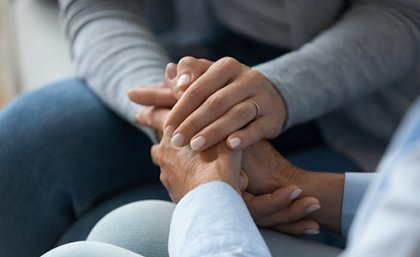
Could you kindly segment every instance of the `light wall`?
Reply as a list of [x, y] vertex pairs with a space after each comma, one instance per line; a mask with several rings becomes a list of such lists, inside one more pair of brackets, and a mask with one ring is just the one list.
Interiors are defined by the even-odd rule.
[[69, 55], [69, 50], [60, 25], [57, 1], [53, 0], [0, 0], [0, 106], [10, 99], [14, 95], [32, 90], [52, 82], [64, 79], [74, 74]]
[[57, 1], [53, 0], [14, 0], [12, 10], [14, 25], [16, 48], [16, 70], [18, 87], [24, 92], [70, 76], [74, 73], [70, 60], [68, 47], [60, 25]]
[[11, 42], [11, 32], [9, 28], [10, 22], [9, 17], [8, 6], [9, 0], [0, 0], [0, 107], [10, 100], [14, 95], [16, 90], [15, 85], [13, 70]]

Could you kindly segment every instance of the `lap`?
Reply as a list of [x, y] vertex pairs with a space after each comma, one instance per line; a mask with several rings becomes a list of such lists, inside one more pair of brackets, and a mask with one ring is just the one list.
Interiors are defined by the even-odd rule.
[[114, 256], [123, 257], [142, 257], [142, 255], [137, 254], [125, 249], [112, 245], [104, 243], [98, 242], [74, 242], [52, 250], [41, 256], [44, 257], [116, 257]]
[[[170, 221], [175, 205], [172, 203], [161, 201], [141, 201], [124, 206], [112, 212], [103, 218], [94, 228], [88, 238], [89, 241], [101, 242], [117, 246], [147, 256], [164, 257], [168, 257], [167, 247]], [[330, 257], [337, 256], [341, 250], [337, 248], [314, 242], [307, 241], [266, 229], [260, 229], [262, 234], [273, 256], [286, 257]]]
[[[0, 111], [0, 168], [0, 237], [4, 240], [0, 240], [0, 256], [30, 256], [41, 254], [54, 246], [65, 231], [96, 208], [116, 196], [150, 183], [159, 183], [159, 172], [150, 159], [150, 141], [142, 132], [119, 117], [103, 105], [81, 80], [72, 79], [53, 84], [18, 97], [10, 104]], [[83, 226], [88, 230], [110, 209], [104, 208], [105, 213], [96, 213], [96, 220], [92, 219]], [[120, 205], [132, 201], [145, 198], [128, 196], [127, 201], [119, 201]], [[84, 235], [75, 233], [71, 238], [83, 239]], [[166, 198], [159, 194], [157, 198]], [[115, 204], [110, 206], [115, 207], [120, 206]], [[148, 193], [147, 197], [154, 197]]]

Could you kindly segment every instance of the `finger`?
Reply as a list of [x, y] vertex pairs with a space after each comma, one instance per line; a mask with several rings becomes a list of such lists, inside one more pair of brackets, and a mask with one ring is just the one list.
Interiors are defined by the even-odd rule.
[[191, 84], [173, 108], [165, 124], [165, 127], [171, 125], [176, 129], [181, 123], [187, 117], [195, 110], [212, 94], [222, 88], [233, 78], [237, 76], [242, 68], [242, 65], [235, 65], [233, 59], [224, 58], [210, 66], [209, 70]]
[[147, 126], [159, 131], [163, 131], [163, 126], [166, 119], [170, 111], [169, 109], [163, 108], [149, 107], [147, 107], [138, 112], [138, 113], [135, 118], [137, 123], [143, 125]]
[[176, 73], [178, 74], [177, 79], [176, 85], [176, 89], [183, 92], [198, 78], [204, 73], [205, 73], [212, 64], [212, 62], [206, 59], [195, 59], [197, 58], [187, 56], [183, 58], [179, 61], [177, 65], [177, 69]]
[[155, 165], [160, 166], [160, 160], [161, 156], [160, 151], [160, 146], [157, 144], [156, 144], [151, 147], [151, 154], [152, 160]]
[[293, 235], [301, 235], [305, 234], [308, 235], [312, 235], [319, 234], [319, 231], [320, 227], [318, 223], [316, 221], [308, 219], [302, 219], [304, 220], [295, 221], [287, 223], [279, 224], [272, 226], [271, 228], [281, 232]]
[[148, 106], [155, 106], [162, 107], [171, 108], [176, 104], [177, 100], [172, 93], [171, 88], [157, 87], [151, 87], [149, 88], [133, 88], [129, 90], [127, 94], [130, 100], [138, 104]]
[[[243, 90], [241, 83], [237, 82], [234, 82], [219, 90], [207, 98], [204, 103], [195, 110], [184, 120], [181, 123], [176, 130], [174, 135], [180, 134], [176, 137], [181, 137], [174, 146], [180, 147], [188, 143], [193, 136], [199, 136], [196, 134], [210, 124], [214, 122], [233, 107], [237, 104], [243, 102], [252, 95], [252, 91]], [[251, 111], [256, 108], [250, 103], [248, 103]], [[225, 132], [222, 138], [226, 138], [232, 131], [228, 133]], [[245, 125], [246, 123], [240, 125], [242, 126], [235, 128], [238, 129]], [[170, 120], [171, 113], [168, 118]]]
[[245, 191], [248, 186], [249, 182], [249, 179], [247, 174], [242, 170], [240, 172], [240, 188], [241, 192]]
[[276, 224], [289, 222], [299, 220], [311, 213], [317, 210], [321, 207], [318, 200], [313, 197], [303, 197], [305, 198], [295, 200], [286, 207], [275, 210], [272, 214], [254, 219], [262, 226], [272, 226]]
[[277, 211], [287, 207], [291, 201], [297, 198], [302, 193], [302, 189], [301, 189], [294, 185], [287, 185], [289, 186], [282, 187], [271, 193], [266, 194], [258, 196], [249, 197], [249, 195], [246, 203], [251, 213], [254, 218], [258, 218], [265, 217], [272, 214]]
[[166, 67], [165, 74], [165, 79], [168, 80], [172, 80], [176, 77], [177, 73], [177, 64], [173, 63], [168, 63]]
[[244, 128], [236, 131], [231, 134], [227, 139], [227, 143], [230, 149], [235, 150], [244, 149], [262, 140], [263, 139], [267, 138], [267, 132], [270, 126], [269, 125], [271, 121], [270, 117], [266, 116], [263, 116], [250, 123]]
[[199, 132], [191, 140], [190, 145], [193, 150], [200, 151], [204, 150], [223, 140], [225, 138], [231, 133], [241, 128], [253, 120], [256, 114], [256, 111], [252, 103], [246, 101], [238, 104], [231, 108], [228, 112], [218, 119], [209, 125]]

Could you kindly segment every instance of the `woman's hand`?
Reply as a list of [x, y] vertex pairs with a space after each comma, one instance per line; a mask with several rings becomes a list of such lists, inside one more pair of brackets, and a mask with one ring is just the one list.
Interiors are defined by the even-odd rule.
[[220, 143], [212, 147], [205, 151], [199, 152], [193, 151], [187, 146], [179, 148], [175, 148], [171, 145], [169, 136], [171, 133], [170, 129], [166, 129], [162, 140], [159, 145], [154, 145], [151, 151], [152, 159], [155, 164], [160, 166], [161, 170], [160, 179], [168, 191], [171, 198], [174, 202], [178, 202], [184, 195], [200, 185], [213, 181], [223, 181], [230, 185], [241, 194], [247, 186], [248, 181], [245, 173], [241, 172], [241, 163], [242, 151], [232, 151], [227, 148], [225, 144]]
[[281, 96], [271, 83], [261, 74], [240, 63], [234, 59], [227, 57], [213, 63], [207, 60], [190, 57], [185, 57], [176, 65], [172, 64], [168, 65], [166, 77], [170, 89], [135, 89], [129, 92], [130, 99], [139, 103], [157, 103], [156, 99], [166, 99], [159, 102], [167, 107], [176, 102], [165, 123], [165, 127], [171, 126], [175, 128], [171, 141], [174, 146], [178, 147], [190, 144], [192, 149], [202, 151], [227, 137], [227, 145], [232, 149], [243, 149], [265, 138], [273, 138], [279, 135], [286, 117], [285, 105]]
[[[282, 232], [296, 235], [303, 234], [316, 234], [319, 230], [319, 224], [314, 220], [305, 217], [319, 208], [320, 204], [319, 199], [309, 196], [301, 197], [303, 190], [296, 186], [291, 184], [290, 178], [298, 179], [301, 171], [283, 159], [278, 158], [279, 155], [273, 147], [266, 141], [262, 141], [242, 151], [242, 169], [248, 171], [249, 175], [242, 174], [242, 188], [245, 184], [249, 184], [247, 188], [242, 194], [244, 200], [257, 225], [274, 229]], [[185, 186], [182, 177], [189, 173], [180, 172], [181, 165], [178, 162], [182, 163], [186, 161], [189, 155], [198, 155], [206, 153], [210, 149], [200, 153], [184, 147], [175, 149], [169, 144], [169, 138], [165, 138], [162, 142], [159, 148], [155, 148], [152, 152], [156, 163], [160, 162], [164, 163], [164, 167], [161, 178], [169, 190], [172, 190], [171, 197], [174, 201], [178, 201], [182, 196], [196, 185]], [[148, 124], [158, 131], [163, 130], [164, 122], [169, 113], [169, 109], [159, 108], [152, 107], [141, 113], [139, 120], [143, 125]], [[174, 160], [176, 150], [183, 151], [177, 154], [185, 154], [181, 160]], [[227, 147], [222, 142], [217, 147]], [[171, 152], [163, 152], [167, 147]], [[171, 189], [171, 185], [177, 188], [176, 190]], [[172, 165], [165, 164], [166, 162], [173, 163]], [[166, 148], [161, 148], [163, 144]], [[297, 176], [290, 176], [294, 174]]]
[[[307, 171], [295, 166], [289, 162], [266, 141], [262, 141], [249, 147], [243, 151], [242, 166], [249, 179], [247, 191], [256, 195], [267, 194], [291, 184], [295, 185], [302, 189], [301, 200], [307, 199], [301, 203], [307, 214], [310, 214], [308, 218], [315, 221], [325, 228], [339, 233], [341, 230], [341, 209], [343, 201], [344, 179], [344, 174], [340, 173], [322, 172], [315, 172]], [[282, 231], [288, 233], [288, 228], [283, 226], [278, 226], [274, 227]], [[293, 229], [310, 224], [302, 223], [298, 226], [292, 226]], [[253, 213], [252, 207], [248, 209]]]

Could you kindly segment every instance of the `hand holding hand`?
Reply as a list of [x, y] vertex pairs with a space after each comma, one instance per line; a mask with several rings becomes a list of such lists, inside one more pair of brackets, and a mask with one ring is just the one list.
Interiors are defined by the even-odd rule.
[[279, 135], [286, 117], [285, 105], [280, 94], [274, 87], [263, 75], [231, 58], [227, 57], [213, 63], [207, 60], [184, 57], [178, 65], [168, 65], [166, 78], [170, 89], [143, 89], [130, 91], [129, 95], [132, 100], [139, 103], [169, 107], [176, 102], [165, 123], [165, 127], [172, 126], [176, 129], [170, 143], [178, 147], [190, 144], [192, 149], [202, 151], [227, 137], [227, 145], [232, 149], [243, 149], [265, 138], [273, 138]]
[[[268, 227], [282, 232], [296, 235], [303, 234], [316, 234], [319, 230], [319, 224], [312, 219], [305, 218], [308, 214], [317, 210], [320, 205], [319, 200], [310, 196], [301, 197], [302, 190], [296, 186], [291, 184], [291, 178], [299, 178], [300, 170], [283, 159], [278, 158], [279, 155], [273, 147], [267, 141], [262, 141], [242, 151], [242, 168], [248, 171], [248, 175], [242, 174], [243, 184], [248, 184], [247, 189], [241, 193], [247, 206], [257, 225], [264, 227]], [[178, 201], [188, 190], [191, 186], [184, 186], [177, 174], [185, 175], [184, 172], [179, 173], [182, 165], [174, 164], [163, 169], [161, 178], [167, 186], [168, 190], [171, 190], [169, 185], [179, 186], [181, 188], [176, 190], [172, 189], [171, 197], [174, 201]], [[143, 112], [139, 120], [143, 124], [149, 124], [158, 131], [163, 129], [163, 125], [167, 115], [169, 114], [169, 109], [159, 108], [149, 108], [147, 111]], [[168, 162], [174, 161], [174, 153], [170, 152], [163, 153], [162, 142], [161, 146], [152, 150], [156, 164], [160, 160], [168, 158]], [[173, 149], [171, 151], [179, 150], [186, 152], [189, 146]], [[171, 147], [168, 137], [165, 140], [165, 147]], [[193, 152], [186, 154], [199, 154], [199, 152], [188, 150]], [[220, 147], [225, 146], [223, 143], [218, 145]], [[182, 157], [185, 161], [188, 155]], [[297, 176], [290, 176], [294, 174]]]
[[241, 172], [241, 163], [242, 151], [232, 151], [227, 148], [225, 144], [220, 143], [202, 152], [193, 151], [187, 146], [180, 148], [175, 148], [171, 145], [169, 136], [171, 133], [170, 129], [166, 129], [163, 138], [159, 145], [153, 145], [151, 152], [152, 158], [154, 163], [160, 166], [161, 170], [160, 179], [168, 191], [171, 198], [174, 202], [178, 202], [184, 195], [200, 185], [213, 181], [222, 181], [227, 183], [240, 193], [246, 189], [248, 181], [245, 173]]

